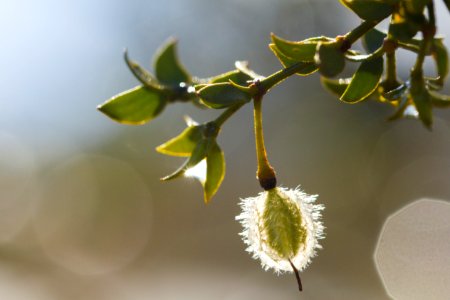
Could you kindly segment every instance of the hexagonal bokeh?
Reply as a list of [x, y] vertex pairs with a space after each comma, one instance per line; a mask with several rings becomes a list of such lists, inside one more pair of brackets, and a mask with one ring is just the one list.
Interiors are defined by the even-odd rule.
[[389, 295], [396, 299], [449, 299], [450, 289], [450, 203], [445, 201], [426, 199], [421, 199], [406, 206], [389, 217], [386, 221], [381, 232], [375, 253], [375, 260], [377, 268]]

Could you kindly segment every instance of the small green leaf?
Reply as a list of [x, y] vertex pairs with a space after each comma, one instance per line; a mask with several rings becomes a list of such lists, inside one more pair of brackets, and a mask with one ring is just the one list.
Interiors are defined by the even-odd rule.
[[207, 81], [211, 84], [218, 83], [228, 83], [230, 80], [238, 84], [248, 84], [248, 81], [251, 81], [252, 79], [251, 77], [238, 70], [234, 70], [211, 78]]
[[444, 85], [444, 81], [447, 76], [449, 71], [448, 60], [448, 53], [442, 39], [434, 39], [433, 41], [432, 52], [433, 59], [435, 60], [437, 70], [438, 78], [438, 83], [442, 86]]
[[143, 85], [149, 89], [158, 91], [163, 89], [154, 77], [147, 70], [142, 67], [137, 63], [129, 59], [128, 53], [126, 50], [124, 53], [124, 59], [127, 65], [133, 74]]
[[[274, 44], [270, 44], [269, 46], [272, 51], [275, 55], [280, 61], [281, 63], [285, 68], [290, 66], [294, 64], [301, 63], [299, 62], [294, 60], [284, 55], [278, 50]], [[296, 73], [297, 75], [304, 76], [309, 75], [317, 71], [318, 69], [315, 65], [314, 63], [303, 62], [304, 66], [304, 68], [300, 71]]]
[[166, 181], [174, 179], [184, 175], [187, 170], [194, 167], [195, 166], [203, 160], [207, 155], [211, 142], [209, 139], [204, 139], [199, 142], [195, 147], [190, 156], [181, 167], [171, 174], [162, 178], [161, 179], [161, 180]]
[[364, 47], [367, 52], [372, 53], [374, 52], [381, 47], [382, 47], [384, 40], [386, 37], [388, 35], [374, 28], [373, 28], [367, 32], [362, 38], [362, 43]]
[[114, 120], [120, 123], [132, 125], [141, 125], [153, 119], [162, 111], [166, 104], [167, 100], [160, 93], [148, 89], [142, 86], [138, 86], [115, 96], [96, 108]]
[[422, 78], [419, 80], [411, 80], [410, 94], [412, 99], [419, 114], [419, 117], [425, 126], [430, 129], [432, 124], [432, 105], [429, 92], [425, 87], [425, 83]]
[[197, 144], [203, 136], [203, 132], [205, 127], [202, 125], [188, 126], [181, 134], [175, 137], [161, 145], [156, 148], [156, 151], [163, 154], [174, 156], [182, 156], [187, 157], [191, 155]]
[[393, 11], [393, 5], [384, 1], [376, 0], [340, 0], [342, 4], [351, 10], [361, 18], [361, 19], [371, 21], [378, 21], [383, 19], [389, 16]]
[[316, 51], [318, 42], [332, 41], [333, 39], [321, 36], [322, 37], [316, 37], [301, 41], [297, 42], [285, 40], [273, 34], [271, 36], [273, 43], [279, 52], [283, 55], [297, 62], [314, 62], [314, 58]]
[[377, 58], [370, 59], [363, 61], [356, 72], [353, 76], [351, 81], [349, 85], [340, 99], [341, 100], [348, 103], [356, 103], [365, 99], [376, 89], [380, 81], [381, 76], [383, 72], [383, 57], [375, 57]]
[[177, 40], [171, 39], [163, 46], [158, 51], [155, 57], [155, 72], [157, 78], [161, 83], [178, 87], [180, 83], [191, 83], [191, 78], [185, 69], [180, 63], [177, 56], [176, 51]]
[[338, 96], [339, 98], [343, 94], [349, 85], [351, 81], [351, 78], [332, 79], [324, 77], [321, 77], [321, 81], [325, 88], [332, 93]]
[[250, 95], [238, 89], [229, 83], [218, 83], [209, 85], [199, 90], [198, 93], [202, 103], [211, 108], [218, 109], [224, 108], [238, 104], [246, 103], [251, 99]]
[[342, 72], [345, 66], [345, 59], [344, 55], [341, 50], [341, 43], [331, 42], [320, 42], [317, 47], [317, 51], [315, 56], [315, 60], [316, 64], [319, 68], [319, 72], [326, 77], [333, 77], [337, 75]]
[[438, 92], [429, 91], [430, 97], [431, 102], [433, 106], [439, 107], [441, 108], [445, 108], [450, 106], [450, 96], [437, 93]]
[[393, 38], [406, 42], [410, 42], [411, 40], [416, 34], [419, 31], [420, 27], [416, 24], [405, 19], [401, 18], [397, 19], [393, 19], [393, 22], [390, 23], [389, 28], [389, 34], [391, 34]]
[[206, 158], [207, 169], [206, 180], [203, 185], [204, 191], [204, 199], [205, 203], [209, 203], [211, 199], [215, 194], [219, 188], [224, 178], [225, 172], [225, 161], [223, 152], [220, 148], [216, 142], [214, 142], [209, 150], [208, 154]]

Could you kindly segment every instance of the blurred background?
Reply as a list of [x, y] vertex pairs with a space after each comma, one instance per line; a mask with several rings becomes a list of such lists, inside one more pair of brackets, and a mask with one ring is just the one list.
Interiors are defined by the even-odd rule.
[[[251, 107], [245, 107], [224, 126], [219, 139], [227, 159], [227, 177], [211, 205], [204, 206], [200, 184], [189, 178], [162, 184], [158, 179], [179, 167], [182, 160], [157, 154], [154, 148], [184, 129], [183, 115], [189, 115], [201, 123], [215, 118], [219, 111], [202, 111], [185, 104], [173, 105], [149, 125], [134, 127], [114, 123], [96, 110], [96, 106], [117, 93], [138, 85], [121, 58], [126, 46], [132, 58], [148, 66], [156, 49], [170, 36], [178, 37], [180, 58], [192, 75], [205, 77], [231, 70], [235, 60], [247, 60], [259, 74], [269, 74], [281, 68], [267, 46], [272, 32], [289, 39], [299, 40], [316, 35], [333, 36], [346, 33], [360, 21], [335, 0], [219, 0], [129, 0], [66, 1], [0, 0], [0, 82], [1, 86], [0, 153], [0, 300], [32, 300], [254, 299], [447, 299], [450, 292], [450, 110], [436, 111], [433, 132], [427, 131], [417, 120], [386, 121], [391, 109], [369, 101], [355, 106], [342, 104], [322, 88], [317, 75], [304, 78], [290, 78], [267, 96], [264, 109], [266, 143], [271, 161], [277, 170], [280, 183], [288, 188], [300, 185], [307, 193], [320, 195], [319, 202], [325, 204], [324, 220], [327, 238], [322, 242], [324, 248], [302, 275], [305, 291], [299, 295], [293, 275], [277, 276], [261, 269], [258, 262], [251, 259], [239, 237], [240, 225], [233, 219], [239, 213], [238, 198], [256, 195], [260, 190], [256, 179]], [[440, 34], [450, 36], [450, 17], [442, 1], [436, 2]], [[400, 51], [399, 60], [400, 74], [404, 79], [413, 63], [413, 56]], [[433, 75], [432, 63], [427, 60], [428, 72]], [[445, 92], [449, 93], [448, 79]]]

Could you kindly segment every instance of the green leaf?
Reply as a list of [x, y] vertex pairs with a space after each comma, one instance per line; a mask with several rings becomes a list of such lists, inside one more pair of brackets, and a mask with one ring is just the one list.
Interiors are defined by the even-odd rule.
[[337, 75], [342, 72], [345, 66], [345, 58], [340, 48], [342, 43], [330, 42], [320, 42], [317, 47], [317, 51], [315, 56], [315, 60], [316, 64], [319, 68], [319, 72], [326, 77], [333, 77]]
[[439, 107], [441, 108], [445, 108], [450, 106], [450, 96], [437, 93], [438, 92], [429, 91], [430, 97], [431, 102], [433, 106]]
[[133, 74], [143, 85], [149, 89], [158, 91], [163, 89], [157, 81], [147, 70], [142, 67], [137, 63], [129, 59], [128, 53], [126, 50], [124, 54], [124, 59], [127, 65]]
[[180, 83], [191, 83], [191, 78], [185, 69], [180, 63], [177, 56], [176, 51], [177, 40], [171, 39], [161, 48], [158, 51], [155, 57], [155, 74], [157, 78], [161, 83], [174, 86], [179, 86]]
[[174, 156], [182, 156], [187, 157], [191, 155], [197, 144], [202, 138], [205, 127], [202, 125], [188, 126], [181, 134], [173, 138], [161, 145], [156, 148], [156, 151], [163, 154]]
[[400, 18], [399, 20], [396, 20], [390, 23], [389, 28], [389, 32], [392, 36], [394, 38], [404, 42], [410, 42], [411, 40], [416, 34], [420, 28], [418, 25], [405, 19]]
[[341, 97], [349, 85], [351, 81], [351, 78], [342, 79], [332, 79], [324, 77], [321, 77], [321, 81], [325, 88], [332, 93], [338, 96], [339, 97]]
[[236, 104], [241, 104], [250, 101], [251, 97], [250, 95], [238, 89], [229, 83], [218, 83], [209, 85], [199, 90], [198, 93], [202, 103], [211, 108], [218, 109], [224, 108], [232, 106]]
[[[281, 63], [285, 68], [290, 66], [294, 64], [301, 63], [299, 62], [294, 60], [284, 55], [276, 48], [275, 44], [270, 44], [269, 46], [272, 51], [275, 55], [280, 61]], [[296, 73], [297, 75], [304, 76], [309, 75], [317, 71], [319, 69], [312, 63], [304, 62], [304, 68], [300, 71]]]
[[215, 194], [219, 188], [224, 178], [225, 172], [225, 161], [223, 152], [215, 141], [211, 146], [211, 147], [206, 158], [207, 169], [206, 180], [203, 185], [204, 191], [204, 199], [205, 203], [209, 203], [211, 199]]
[[434, 39], [433, 42], [432, 51], [432, 55], [436, 65], [438, 77], [438, 83], [442, 86], [444, 85], [444, 81], [447, 76], [449, 71], [448, 60], [448, 53], [442, 39]]
[[432, 124], [432, 105], [429, 92], [425, 87], [425, 83], [422, 78], [419, 80], [412, 80], [411, 83], [410, 94], [412, 99], [419, 114], [419, 117], [425, 126], [430, 129]]
[[[203, 139], [198, 142], [192, 152], [189, 159], [178, 169], [172, 174], [161, 179], [165, 181], [177, 178], [184, 175], [192, 176], [199, 180], [203, 187], [204, 191], [204, 199], [205, 203], [209, 203], [211, 199], [216, 193], [220, 186], [224, 178], [225, 172], [225, 162], [224, 155], [214, 138], [206, 138], [208, 139]], [[188, 174], [191, 169], [191, 173], [195, 168], [201, 168], [196, 170], [195, 170], [193, 174]], [[202, 169], [202, 163], [206, 163], [206, 168]]]
[[387, 36], [388, 35], [374, 28], [370, 29], [367, 33], [363, 35], [362, 39], [362, 43], [364, 47], [367, 52], [372, 53], [374, 52], [381, 47], [382, 47], [384, 40]]
[[238, 70], [234, 70], [211, 78], [207, 81], [211, 84], [218, 83], [228, 83], [230, 80], [238, 84], [248, 84], [248, 81], [251, 81], [252, 79], [251, 77]]
[[204, 139], [199, 142], [195, 147], [190, 156], [181, 167], [171, 174], [162, 178], [161, 180], [166, 181], [174, 179], [184, 175], [187, 170], [194, 167], [199, 163], [207, 156], [211, 142], [210, 139]]
[[314, 62], [314, 58], [316, 51], [318, 42], [331, 41], [334, 39], [321, 36], [322, 37], [316, 37], [301, 41], [297, 42], [285, 40], [273, 34], [271, 36], [273, 43], [280, 54], [287, 57], [297, 62]]
[[378, 21], [383, 19], [389, 16], [393, 11], [393, 5], [384, 1], [376, 0], [340, 0], [342, 4], [351, 10], [361, 18], [361, 19], [371, 21]]
[[375, 57], [377, 58], [370, 59], [363, 61], [356, 72], [353, 76], [351, 81], [349, 85], [343, 94], [340, 99], [341, 100], [348, 103], [356, 103], [365, 99], [376, 89], [380, 81], [383, 71], [383, 57]]
[[165, 106], [167, 101], [166, 98], [159, 93], [148, 89], [142, 86], [139, 86], [119, 94], [113, 97], [96, 108], [114, 120], [123, 124], [136, 125], [141, 125], [153, 119], [162, 111]]

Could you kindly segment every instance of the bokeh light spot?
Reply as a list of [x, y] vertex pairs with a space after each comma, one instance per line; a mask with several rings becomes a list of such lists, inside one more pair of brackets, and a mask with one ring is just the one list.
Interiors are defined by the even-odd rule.
[[389, 294], [396, 299], [447, 299], [450, 294], [450, 245], [450, 203], [443, 201], [427, 199], [421, 199], [405, 207], [388, 218], [383, 227], [375, 252], [375, 260], [380, 275]]
[[150, 194], [139, 174], [127, 164], [119, 160], [103, 156], [89, 155], [80, 155], [60, 165], [50, 172], [43, 185], [40, 202], [36, 210], [35, 225], [36, 234], [43, 249], [50, 259], [59, 265], [79, 274], [87, 275], [107, 273], [127, 265], [142, 251], [148, 240], [151, 216], [149, 206]]

